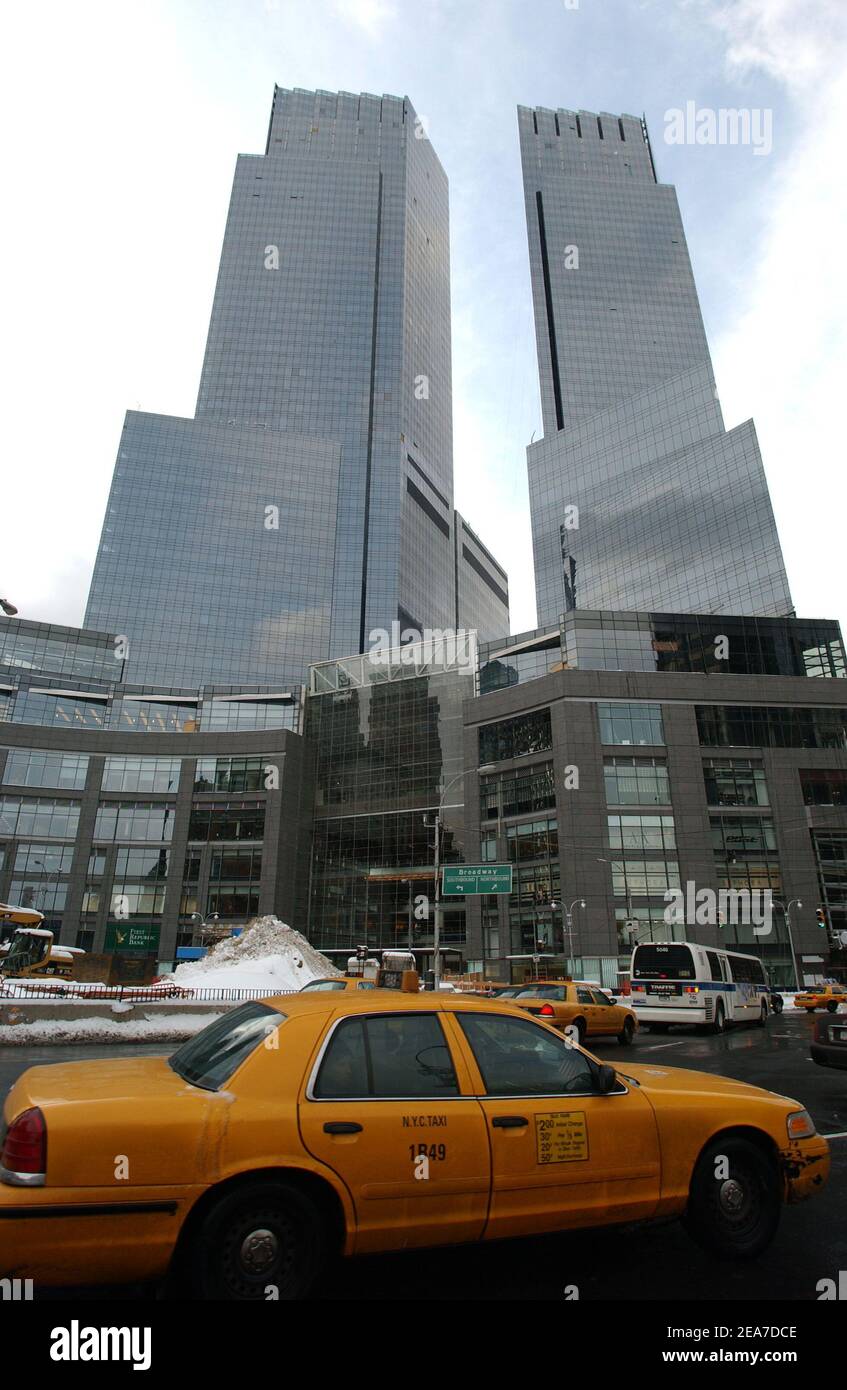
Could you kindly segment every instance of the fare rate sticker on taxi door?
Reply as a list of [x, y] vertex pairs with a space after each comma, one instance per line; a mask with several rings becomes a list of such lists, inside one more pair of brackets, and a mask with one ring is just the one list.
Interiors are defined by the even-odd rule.
[[552, 1112], [536, 1115], [536, 1139], [538, 1164], [545, 1164], [589, 1160], [588, 1139], [585, 1112]]

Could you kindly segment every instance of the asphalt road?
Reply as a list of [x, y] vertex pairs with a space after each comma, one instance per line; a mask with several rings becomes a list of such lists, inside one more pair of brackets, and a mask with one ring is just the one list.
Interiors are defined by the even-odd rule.
[[[792, 1014], [773, 1018], [766, 1029], [743, 1026], [719, 1038], [673, 1031], [664, 1035], [641, 1034], [626, 1052], [613, 1042], [597, 1044], [596, 1054], [625, 1069], [626, 1060], [696, 1069], [732, 1077], [793, 1097], [810, 1111], [820, 1132], [832, 1136], [832, 1175], [824, 1193], [799, 1206], [785, 1209], [777, 1239], [764, 1255], [753, 1262], [723, 1263], [699, 1251], [679, 1225], [604, 1229], [440, 1251], [425, 1251], [342, 1262], [330, 1270], [315, 1293], [319, 1300], [565, 1300], [565, 1286], [577, 1284], [580, 1300], [718, 1300], [815, 1300], [817, 1282], [847, 1268], [847, 1073], [818, 1067], [808, 1059], [812, 1020]], [[29, 1065], [113, 1055], [116, 1048], [79, 1047], [6, 1049], [0, 1058], [0, 1090], [3, 1094], [17, 1075]], [[121, 1055], [166, 1054], [161, 1044], [123, 1046]]]

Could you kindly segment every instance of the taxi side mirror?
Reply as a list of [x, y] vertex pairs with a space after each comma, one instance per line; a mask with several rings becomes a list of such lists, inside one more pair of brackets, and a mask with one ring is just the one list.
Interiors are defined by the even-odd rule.
[[597, 1091], [601, 1094], [608, 1094], [615, 1089], [617, 1082], [617, 1077], [615, 1069], [612, 1066], [605, 1064], [599, 1066], [596, 1077], [596, 1085]]

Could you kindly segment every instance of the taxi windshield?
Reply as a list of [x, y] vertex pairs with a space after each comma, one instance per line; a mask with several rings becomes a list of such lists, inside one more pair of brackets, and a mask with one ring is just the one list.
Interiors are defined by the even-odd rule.
[[229, 1012], [214, 1021], [185, 1043], [169, 1059], [169, 1066], [187, 1082], [203, 1089], [218, 1090], [229, 1081], [236, 1070], [257, 1045], [285, 1020], [286, 1015], [264, 1003], [251, 1002]]

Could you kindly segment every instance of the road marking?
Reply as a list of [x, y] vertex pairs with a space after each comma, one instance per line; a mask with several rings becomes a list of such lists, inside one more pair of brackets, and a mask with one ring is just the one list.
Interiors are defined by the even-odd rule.
[[641, 1051], [652, 1050], [659, 1050], [665, 1048], [682, 1046], [686, 1045], [688, 1040], [681, 1040], [679, 1041], [656, 1045], [648, 1045], [640, 1049]]
[[841, 1131], [843, 1132], [827, 1133], [820, 1136], [829, 1139], [836, 1139], [847, 1138], [847, 1131]]

